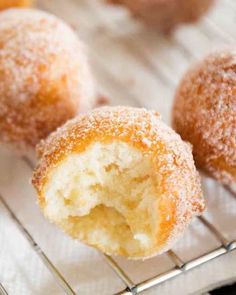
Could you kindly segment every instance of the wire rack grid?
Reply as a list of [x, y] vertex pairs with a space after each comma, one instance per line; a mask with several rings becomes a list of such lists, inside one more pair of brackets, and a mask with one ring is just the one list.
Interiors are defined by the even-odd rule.
[[[101, 254], [114, 271], [117, 276], [122, 280], [126, 287], [125, 289], [117, 294], [138, 294], [195, 268], [218, 257], [226, 254], [236, 249], [236, 239], [227, 239], [224, 234], [205, 217], [202, 216], [197, 219], [219, 242], [220, 246], [209, 252], [203, 253], [199, 256], [187, 261], [182, 259], [175, 251], [171, 250], [167, 252], [168, 258], [173, 262], [174, 267], [165, 272], [156, 275], [139, 283], [135, 283], [130, 276], [112, 257]], [[111, 31], [107, 30], [100, 34], [98, 39], [94, 34], [95, 30], [90, 18], [85, 14], [78, 12], [79, 18], [85, 33], [84, 33], [86, 41], [90, 48], [92, 59], [94, 64], [95, 72], [104, 74], [102, 75], [97, 75], [101, 90], [106, 95], [112, 96], [112, 90], [106, 85], [110, 84], [111, 88], [118, 89], [120, 96], [125, 96], [129, 98], [132, 103], [137, 106], [146, 106], [135, 93], [126, 88], [123, 92], [124, 85], [122, 80], [104, 64], [104, 58], [101, 57], [101, 51], [102, 47], [99, 46], [105, 36], [111, 38]], [[156, 62], [146, 50], [147, 49], [140, 40], [130, 37], [122, 39], [122, 44], [129, 56], [131, 56], [145, 67], [155, 80], [159, 80], [160, 89], [165, 88], [168, 95], [173, 95], [173, 92], [178, 82], [180, 74], [184, 71], [186, 67], [181, 68], [177, 74], [165, 65], [165, 62]], [[56, 281], [66, 294], [76, 294], [75, 290], [66, 280], [61, 273], [36, 242], [32, 235], [18, 218], [16, 213], [12, 210], [6, 201], [4, 196], [0, 195], [0, 201], [18, 227], [22, 234], [27, 239], [34, 250], [37, 253]], [[198, 36], [201, 36], [201, 40], [205, 40], [208, 45], [212, 42], [219, 43], [231, 44], [235, 42], [236, 36], [228, 27], [223, 27], [214, 19], [207, 17], [192, 31]], [[201, 56], [201, 50], [194, 51], [187, 39], [180, 34], [176, 34], [169, 42], [168, 46], [174, 46], [176, 50], [185, 56], [188, 64]], [[106, 28], [112, 25], [117, 30], [116, 24], [110, 22], [110, 20], [100, 7], [99, 5], [94, 4], [93, 0], [84, 1], [86, 6], [96, 20]], [[60, 15], [61, 11], [66, 14], [65, 1], [46, 1], [39, 1], [42, 8]], [[225, 0], [223, 5], [236, 13], [236, 5], [233, 0]], [[9, 294], [4, 286], [0, 282], [0, 294], [3, 295]], [[28, 158], [23, 158], [31, 170], [34, 166]], [[234, 199], [236, 198], [236, 193], [229, 188], [226, 188]], [[70, 0], [69, 2], [74, 5], [75, 0]], [[150, 41], [147, 36], [146, 42]], [[201, 48], [203, 54], [205, 49]], [[75, 24], [72, 25], [77, 29]], [[165, 43], [167, 41], [161, 40]]]

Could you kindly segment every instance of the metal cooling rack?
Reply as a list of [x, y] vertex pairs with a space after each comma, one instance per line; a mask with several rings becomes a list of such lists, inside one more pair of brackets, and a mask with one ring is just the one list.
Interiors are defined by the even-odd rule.
[[[125, 289], [117, 294], [139, 294], [144, 291], [160, 284], [195, 268], [218, 257], [226, 254], [236, 249], [236, 240], [228, 240], [221, 231], [219, 231], [210, 221], [202, 216], [197, 219], [211, 234], [213, 234], [220, 244], [220, 246], [193, 259], [188, 261], [184, 261], [172, 250], [167, 252], [169, 259], [174, 263], [174, 267], [165, 272], [157, 274], [153, 277], [135, 284], [130, 277], [112, 257], [102, 254], [107, 262], [114, 271], [117, 276], [122, 280], [126, 287]], [[76, 295], [76, 293], [70, 285], [61, 274], [60, 270], [58, 270], [36, 242], [31, 234], [20, 221], [4, 199], [0, 193], [0, 201], [9, 214], [11, 218], [16, 224], [23, 235], [28, 241], [37, 254], [53, 276], [55, 280], [65, 293], [71, 295]], [[141, 47], [136, 46], [132, 46], [132, 37], [125, 45], [134, 57], [140, 60], [149, 70], [158, 79], [168, 88], [173, 89], [177, 83], [175, 79], [162, 67], [158, 67], [146, 56]], [[236, 41], [236, 34], [233, 36], [225, 31], [216, 23], [209, 18], [205, 18], [197, 29], [208, 38], [217, 38], [227, 44], [232, 43]], [[101, 60], [97, 52], [90, 45], [91, 54], [94, 58], [98, 62], [100, 69], [111, 82], [114, 87], [123, 87], [115, 77], [110, 75], [106, 68], [101, 66]], [[177, 47], [186, 55], [189, 60], [194, 60], [198, 57], [187, 45], [178, 38], [173, 37], [172, 43]], [[236, 3], [232, 0], [224, 0], [226, 5], [236, 12]], [[0, 294], [5, 295], [9, 294], [0, 282]], [[140, 106], [140, 102], [130, 93], [128, 95], [136, 104]], [[236, 193], [228, 188], [226, 188], [230, 193], [232, 197], [236, 199]], [[89, 24], [86, 18], [80, 19], [85, 27]], [[27, 158], [23, 159], [31, 169], [33, 166]], [[87, 0], [88, 4], [93, 9], [92, 1]], [[87, 44], [92, 45], [89, 39]], [[44, 9], [48, 8], [46, 3]]]

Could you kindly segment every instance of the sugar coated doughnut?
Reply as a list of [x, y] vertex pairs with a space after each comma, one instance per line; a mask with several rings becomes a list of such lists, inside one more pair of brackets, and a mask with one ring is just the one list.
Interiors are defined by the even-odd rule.
[[33, 1], [31, 0], [0, 0], [0, 10], [7, 9], [13, 7], [27, 7], [31, 6]]
[[212, 54], [207, 57], [188, 71], [184, 77], [177, 91], [173, 108], [173, 125], [176, 131], [181, 135], [183, 139], [189, 141], [193, 146], [193, 152], [197, 164], [201, 168], [224, 184], [229, 185], [236, 183], [236, 50], [227, 49]]
[[193, 217], [203, 211], [204, 205], [198, 174], [195, 168], [190, 145], [181, 140], [180, 136], [162, 122], [158, 114], [153, 111], [128, 107], [103, 107], [81, 115], [71, 120], [51, 135], [39, 145], [39, 153], [41, 158], [33, 176], [33, 183], [37, 191], [39, 202], [46, 217], [59, 226], [72, 237], [109, 254], [126, 256], [132, 259], [142, 259], [150, 257], [168, 250], [182, 233]]
[[215, 0], [145, 0], [147, 1], [139, 0], [106, 0], [111, 3], [125, 5], [131, 12], [134, 16], [141, 20], [148, 25], [156, 28], [167, 33], [171, 31], [175, 27], [181, 23], [189, 23], [195, 21], [207, 11], [214, 1]]
[[6, 10], [0, 13], [0, 136], [0, 143], [13, 145], [22, 152], [35, 146], [38, 142], [52, 131], [79, 112], [84, 111], [92, 107], [94, 100], [94, 94], [93, 81], [90, 74], [83, 46], [71, 28], [61, 20], [47, 13], [38, 10], [17, 8]]

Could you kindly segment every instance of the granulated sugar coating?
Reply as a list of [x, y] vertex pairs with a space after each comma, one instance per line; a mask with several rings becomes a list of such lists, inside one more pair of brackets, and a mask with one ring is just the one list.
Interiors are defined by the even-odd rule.
[[0, 0], [0, 10], [7, 9], [13, 7], [27, 7], [31, 6], [33, 1], [31, 0]]
[[14, 145], [18, 151], [24, 152], [29, 148], [34, 147], [40, 139], [44, 138], [52, 131], [79, 112], [89, 109], [94, 104], [94, 95], [93, 82], [89, 70], [83, 46], [69, 26], [57, 18], [45, 12], [31, 9], [10, 9], [0, 13], [0, 90], [1, 94], [0, 101], [0, 142]]
[[176, 95], [173, 110], [173, 126], [183, 139], [189, 141], [193, 146], [193, 151], [196, 162], [198, 166], [223, 183], [223, 184], [230, 185], [236, 182], [236, 50], [232, 50], [228, 49], [211, 55], [206, 58], [187, 72], [178, 89]]
[[200, 18], [204, 13], [206, 13], [211, 6], [215, 0], [134, 0], [106, 0], [111, 3], [125, 5], [137, 19], [139, 19], [149, 26], [156, 28], [163, 32], [168, 33], [172, 31], [176, 26], [182, 23], [189, 23], [194, 22]]
[[53, 222], [57, 224], [71, 236], [99, 249], [108, 254], [121, 255], [134, 259], [151, 257], [169, 249], [181, 234], [194, 216], [200, 214], [205, 207], [200, 186], [199, 176], [195, 168], [190, 145], [181, 140], [180, 136], [162, 122], [158, 112], [128, 107], [103, 107], [78, 116], [68, 122], [52, 134], [38, 146], [38, 151], [41, 158], [33, 176], [33, 183], [38, 193], [39, 202], [45, 215]]

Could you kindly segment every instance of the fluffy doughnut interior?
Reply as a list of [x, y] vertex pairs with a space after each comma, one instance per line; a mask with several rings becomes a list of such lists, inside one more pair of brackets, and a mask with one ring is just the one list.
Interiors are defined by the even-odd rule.
[[63, 228], [73, 236], [91, 245], [99, 248], [108, 253], [118, 251], [125, 254], [134, 256], [140, 252], [155, 245], [160, 220], [158, 212], [158, 188], [159, 176], [153, 172], [153, 165], [150, 159], [137, 149], [123, 142], [117, 141], [107, 144], [97, 142], [91, 145], [83, 153], [75, 153], [67, 157], [51, 174], [45, 189], [45, 212], [48, 217], [55, 222], [62, 225]]

